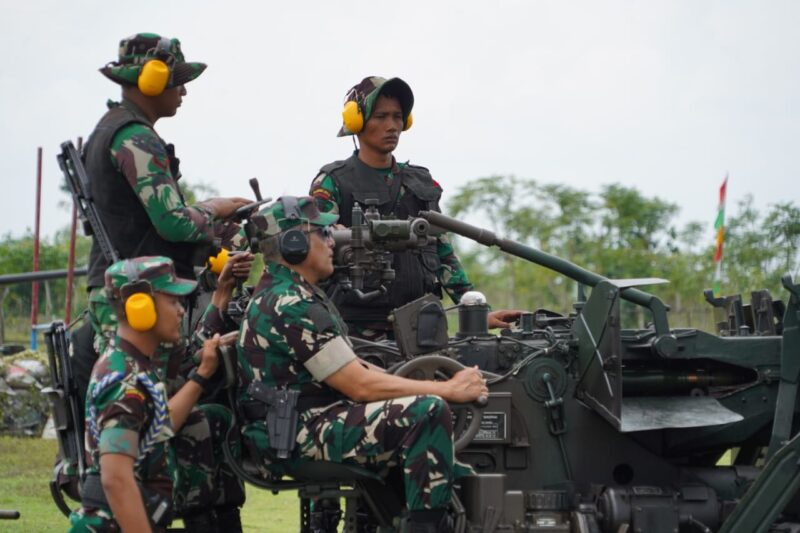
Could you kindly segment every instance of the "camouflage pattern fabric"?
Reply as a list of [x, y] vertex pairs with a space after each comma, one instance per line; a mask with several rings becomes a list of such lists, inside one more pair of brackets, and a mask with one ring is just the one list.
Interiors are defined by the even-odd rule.
[[[457, 304], [464, 293], [474, 289], [467, 274], [454, 250], [453, 246], [446, 234], [442, 234], [437, 237], [437, 254], [440, 260], [441, 266], [436, 275], [439, 282], [452, 301]], [[316, 199], [320, 211], [338, 215], [341, 201], [341, 195], [333, 177], [321, 172], [312, 182], [310, 188], [310, 194]], [[385, 322], [372, 327], [368, 324], [351, 325], [351, 334], [360, 337], [375, 341], [391, 338], [391, 328], [387, 327]], [[388, 187], [394, 178], [391, 167], [386, 169], [376, 169], [376, 175], [383, 178]], [[400, 197], [408, 193], [406, 187], [400, 186]], [[407, 163], [397, 162], [397, 167], [401, 169], [407, 166]], [[441, 190], [440, 185], [434, 180], [434, 185]]]
[[[91, 404], [96, 408], [99, 440], [88, 430], [85, 436], [88, 473], [100, 474], [100, 455], [107, 453], [117, 453], [137, 458], [140, 437], [149, 427], [154, 415], [154, 404], [148, 393], [136, 379], [136, 375], [143, 372], [154, 382], [159, 382], [150, 360], [124, 339], [117, 337], [114, 342], [115, 348], [109, 349], [95, 364], [87, 393], [87, 429], [90, 423], [89, 416]], [[137, 481], [144, 487], [171, 499], [175, 475], [175, 464], [169, 440], [173, 435], [171, 424], [167, 422], [158, 434], [154, 447], [134, 470]], [[71, 531], [118, 531], [118, 526], [114, 521], [110, 509], [82, 507], [70, 515]], [[94, 389], [113, 372], [124, 373], [124, 379], [104, 388], [97, 398], [93, 398]], [[164, 390], [163, 382], [155, 386]]]
[[135, 191], [157, 233], [166, 240], [174, 242], [205, 243], [219, 237], [224, 247], [236, 250], [243, 245], [239, 225], [215, 219], [211, 211], [201, 203], [193, 206], [187, 206], [177, 184], [178, 177], [171, 170], [174, 153], [151, 127], [140, 123], [133, 123], [121, 128], [113, 137], [110, 148], [110, 156], [114, 167]]
[[192, 293], [198, 285], [196, 281], [178, 278], [175, 272], [175, 268], [171, 259], [163, 256], [146, 256], [120, 260], [108, 267], [105, 273], [105, 286], [115, 297], [119, 297], [123, 288], [128, 284], [140, 281], [148, 283], [152, 291], [178, 296], [186, 296]]
[[206, 68], [206, 64], [195, 62], [186, 62], [181, 47], [180, 41], [175, 38], [169, 39], [153, 33], [139, 33], [120, 40], [118, 60], [101, 67], [100, 72], [113, 81], [122, 85], [136, 85], [141, 68], [149, 59], [159, 59], [165, 62], [170, 69], [171, 73], [167, 88], [183, 85], [197, 78]]
[[[254, 400], [246, 393], [248, 384], [256, 379], [272, 387], [300, 389], [302, 397], [328, 395], [334, 404], [301, 412], [296, 440], [298, 444], [290, 460], [279, 463], [269, 446], [264, 420], [256, 420], [245, 424], [243, 431], [244, 446], [277, 476], [299, 461], [324, 460], [358, 465], [379, 472], [395, 466], [402, 468], [407, 506], [412, 510], [445, 508], [450, 499], [454, 465], [451, 414], [446, 403], [437, 396], [404, 397], [381, 402], [361, 403], [345, 399], [323, 382], [316, 381], [306, 365], [330, 343], [350, 343], [344, 336], [346, 329], [336, 310], [321, 290], [309, 284], [297, 273], [282, 265], [268, 264], [248, 308], [238, 341], [240, 374], [239, 396], [241, 403]], [[342, 356], [339, 368], [349, 360]]]
[[202, 509], [207, 510], [215, 506], [240, 506], [244, 504], [245, 495], [243, 482], [225, 465], [222, 443], [233, 420], [231, 411], [219, 404], [202, 404], [191, 411], [184, 425], [172, 440], [177, 464], [177, 479], [174, 495], [176, 513], [181, 514]]
[[[222, 406], [211, 404], [194, 407], [186, 422], [172, 440], [176, 461], [176, 471], [177, 481], [174, 494], [176, 512], [181, 513], [201, 509], [206, 510], [215, 505], [241, 505], [245, 499], [243, 483], [226, 467], [220, 445], [231, 422], [231, 414]], [[90, 291], [90, 318], [95, 331], [95, 343], [114, 346], [117, 318], [107, 297], [106, 288], [97, 288]], [[182, 361], [189, 357], [186, 345], [176, 346], [163, 344], [159, 346], [151, 361], [151, 366], [160, 381], [167, 383], [170, 396], [185, 382], [182, 378], [167, 381], [167, 369], [176, 357]], [[220, 320], [218, 309], [209, 305], [197, 327], [208, 337], [233, 330], [234, 324]], [[196, 341], [195, 348], [201, 346], [203, 342]]]

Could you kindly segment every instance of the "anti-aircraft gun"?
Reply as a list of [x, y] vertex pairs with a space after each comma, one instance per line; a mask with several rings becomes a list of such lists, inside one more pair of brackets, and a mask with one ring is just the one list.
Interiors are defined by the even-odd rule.
[[[790, 295], [786, 303], [773, 299], [766, 291], [755, 291], [748, 306], [739, 295], [718, 298], [706, 293], [706, 301], [727, 313], [719, 336], [691, 328], [671, 328], [668, 322], [668, 308], [659, 298], [637, 287], [667, 282], [657, 278], [612, 281], [569, 262], [435, 212], [422, 212], [419, 217], [431, 223], [426, 233], [446, 230], [565, 275], [590, 293], [567, 316], [543, 309], [523, 314], [517, 327], [493, 336], [486, 328], [488, 306], [480, 294], [466, 294], [459, 306], [459, 327], [451, 339], [440, 299], [429, 295], [393, 311], [396, 343], [353, 341], [360, 356], [407, 377], [438, 379], [464, 366], [478, 365], [486, 376], [490, 392], [487, 407], [455, 410], [458, 458], [472, 465], [478, 475], [464, 480], [453, 502], [457, 531], [618, 533], [623, 531], [655, 533], [687, 532], [800, 532], [799, 476], [800, 438], [796, 438], [797, 384], [800, 377], [800, 288], [787, 276], [781, 281]], [[644, 309], [650, 324], [637, 330], [622, 327], [621, 303], [625, 301]], [[356, 266], [356, 253], [339, 251], [339, 265]], [[363, 246], [364, 264], [380, 265], [379, 256]], [[718, 464], [725, 453], [732, 457], [730, 467]], [[343, 244], [356, 233], [343, 233]]]
[[[800, 505], [797, 498], [800, 441], [796, 436], [797, 384], [800, 373], [800, 288], [787, 276], [782, 281], [790, 296], [786, 305], [774, 302], [762, 290], [749, 308], [734, 297], [710, 303], [730, 310], [726, 337], [688, 328], [669, 328], [665, 303], [635, 286], [664, 282], [658, 279], [610, 280], [553, 256], [434, 212], [419, 213], [433, 225], [553, 270], [592, 290], [587, 301], [577, 302], [575, 312], [565, 316], [541, 310], [522, 317], [521, 327], [494, 337], [482, 329], [482, 301], [465, 302], [460, 310], [459, 331], [453, 340], [441, 337], [442, 325], [421, 312], [432, 300], [409, 304], [412, 308], [394, 311], [399, 353], [416, 356], [395, 371], [404, 376], [436, 377], [443, 358], [481, 367], [488, 380], [490, 397], [475, 435], [461, 450], [458, 458], [471, 464], [479, 475], [464, 480], [459, 496], [463, 509], [462, 531], [668, 532], [713, 531], [735, 532], [800, 531]], [[621, 299], [647, 309], [651, 324], [641, 329], [624, 329], [621, 323]], [[716, 464], [727, 450], [734, 450], [732, 467]]]

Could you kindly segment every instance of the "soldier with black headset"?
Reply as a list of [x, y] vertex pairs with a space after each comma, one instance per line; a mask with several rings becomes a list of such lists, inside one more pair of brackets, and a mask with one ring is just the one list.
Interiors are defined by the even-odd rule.
[[[408, 510], [408, 531], [437, 533], [451, 530], [447, 511], [454, 479], [468, 472], [458, 466], [454, 459], [452, 417], [447, 402], [470, 402], [487, 393], [486, 384], [477, 368], [463, 369], [446, 382], [407, 379], [387, 373], [359, 359], [353, 351], [342, 316], [317, 283], [332, 275], [334, 242], [331, 228], [338, 216], [319, 212], [313, 197], [284, 197], [261, 213], [261, 219], [253, 221], [259, 226], [259, 244], [266, 265], [246, 312], [238, 340], [238, 403], [244, 419], [241, 427], [243, 444], [249, 455], [275, 475], [281, 475], [288, 464], [319, 460], [362, 466], [378, 472], [396, 466], [403, 477], [404, 495]], [[279, 415], [270, 410], [270, 393], [294, 392], [298, 421], [289, 425], [291, 431], [276, 431]]]

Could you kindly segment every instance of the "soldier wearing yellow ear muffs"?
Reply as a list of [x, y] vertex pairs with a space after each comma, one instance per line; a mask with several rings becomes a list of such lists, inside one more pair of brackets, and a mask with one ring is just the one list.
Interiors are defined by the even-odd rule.
[[[242, 198], [214, 198], [192, 205], [187, 204], [177, 184], [181, 174], [174, 147], [163, 140], [153, 127], [157, 121], [175, 115], [187, 94], [186, 85], [200, 76], [206, 68], [204, 63], [186, 61], [179, 40], [150, 33], [140, 33], [120, 40], [118, 58], [102, 67], [99, 72], [121, 87], [121, 102], [108, 101], [108, 109], [87, 141], [83, 156], [95, 205], [112, 244], [122, 258], [145, 255], [161, 255], [171, 258], [179, 275], [193, 280], [198, 259], [210, 255], [202, 253], [216, 237], [231, 243], [239, 228], [225, 219], [249, 200]], [[102, 352], [104, 341], [113, 331], [113, 314], [102, 296], [103, 273], [109, 264], [97, 243], [93, 243], [89, 263], [88, 282], [91, 318], [100, 342], [98, 348]]]
[[218, 363], [219, 334], [206, 342], [201, 353], [201, 360], [193, 378], [168, 399], [165, 385], [159, 378], [152, 359], [161, 343], [177, 341], [181, 335], [181, 322], [184, 312], [181, 300], [195, 290], [196, 282], [176, 277], [172, 261], [164, 257], [142, 257], [116, 262], [105, 273], [105, 287], [120, 318], [115, 343], [94, 365], [86, 399], [86, 439], [87, 471], [81, 490], [82, 506], [70, 516], [71, 532], [163, 531], [169, 526], [173, 512], [173, 486], [177, 473], [170, 441], [186, 421], [192, 407], [201, 395], [205, 382], [215, 373]]
[[[438, 210], [442, 189], [426, 168], [395, 160], [393, 153], [398, 145], [401, 133], [412, 127], [414, 96], [408, 84], [399, 78], [388, 79], [370, 75], [346, 92], [342, 113], [342, 124], [338, 136], [356, 136], [359, 146], [348, 159], [331, 163], [322, 167], [310, 186], [310, 194], [315, 197], [321, 211], [338, 213], [341, 224], [350, 227], [352, 206], [358, 201], [363, 207], [366, 198], [378, 198], [381, 215], [404, 219], [415, 216], [422, 210]], [[444, 289], [456, 304], [462, 295], [473, 288], [446, 235], [440, 235], [436, 243], [420, 250], [395, 253], [393, 267], [397, 275], [387, 294], [365, 303], [344, 291], [337, 291], [334, 302], [350, 328], [350, 334], [373, 340], [392, 338], [392, 327], [387, 318], [390, 311], [428, 293], [442, 294]], [[520, 313], [511, 311], [496, 311], [490, 314], [490, 327], [509, 327], [505, 321]], [[366, 279], [369, 290], [379, 288], [379, 280], [371, 287]]]
[[[181, 173], [173, 145], [167, 143], [155, 130], [156, 121], [176, 115], [187, 93], [186, 85], [200, 76], [206, 68], [204, 63], [186, 61], [180, 40], [151, 33], [139, 33], [120, 40], [117, 58], [100, 69], [102, 74], [121, 88], [121, 102], [108, 101], [108, 109], [89, 137], [82, 154], [95, 206], [112, 244], [122, 258], [141, 256], [165, 256], [172, 260], [176, 271], [181, 278], [195, 279], [194, 267], [208, 257], [208, 247], [216, 238], [229, 248], [237, 247], [238, 226], [227, 220], [236, 210], [250, 201], [243, 198], [214, 198], [191, 205], [187, 204], [178, 186]], [[104, 272], [110, 264], [94, 241], [90, 256], [87, 286], [89, 290], [89, 317], [94, 329], [97, 351], [102, 354], [108, 344], [113, 345], [118, 316], [103, 290]], [[176, 500], [182, 513], [208, 511], [215, 517], [230, 515], [228, 531], [241, 530], [237, 511], [245, 496], [240, 487], [236, 492], [219, 497], [210, 491], [192, 490], [181, 500]], [[168, 362], [175, 362], [186, 353], [181, 337], [178, 343], [161, 345], [154, 356], [155, 370], [162, 381], [175, 376], [167, 375]], [[178, 439], [185, 435], [191, 441], [193, 449], [201, 450], [198, 433], [202, 431], [208, 434], [211, 423], [199, 419], [195, 425], [191, 417]], [[197, 460], [196, 453], [185, 462], [210, 471], [217, 467], [204, 460]]]

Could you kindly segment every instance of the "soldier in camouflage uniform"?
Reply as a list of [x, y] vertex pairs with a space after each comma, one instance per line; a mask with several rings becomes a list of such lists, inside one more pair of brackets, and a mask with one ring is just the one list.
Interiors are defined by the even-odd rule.
[[[195, 376], [168, 401], [165, 386], [156, 373], [151, 359], [161, 342], [174, 342], [181, 336], [180, 325], [184, 312], [180, 300], [195, 290], [196, 282], [176, 277], [172, 261], [164, 257], [142, 257], [115, 263], [105, 272], [106, 285], [120, 321], [114, 343], [95, 364], [87, 393], [86, 414], [86, 450], [88, 458], [88, 473], [83, 485], [83, 506], [70, 516], [71, 531], [79, 532], [164, 530], [170, 519], [169, 504], [171, 500], [175, 473], [174, 459], [169, 442], [175, 431], [181, 428], [191, 408], [201, 395], [204, 382], [215, 373], [219, 335], [205, 343]], [[146, 330], [132, 326], [125, 313], [125, 301], [144, 292], [153, 299], [157, 319], [154, 325]]]
[[[294, 461], [323, 460], [356, 465], [377, 471], [396, 466], [401, 469], [412, 531], [442, 531], [455, 474], [451, 412], [446, 401], [468, 402], [488, 392], [478, 369], [463, 369], [447, 382], [417, 381], [390, 375], [361, 361], [353, 352], [344, 322], [330, 300], [316, 284], [333, 273], [333, 242], [329, 227], [338, 216], [319, 212], [312, 197], [282, 198], [267, 211], [260, 246], [267, 265], [249, 305], [238, 339], [240, 379], [238, 396], [245, 420], [243, 431], [245, 448], [276, 474]], [[270, 447], [265, 420], [265, 405], [250, 395], [247, 387], [255, 379], [270, 387], [300, 390], [299, 419], [295, 448], [288, 463], [279, 462]], [[293, 243], [306, 238], [308, 252], [287, 254]]]
[[[122, 258], [144, 255], [162, 255], [171, 258], [179, 275], [194, 280], [194, 264], [208, 256], [209, 244], [216, 240], [228, 248], [239, 247], [241, 238], [238, 225], [225, 220], [238, 208], [250, 201], [243, 198], [213, 198], [192, 206], [187, 205], [177, 183], [181, 176], [173, 145], [166, 143], [153, 128], [157, 120], [175, 115], [186, 93], [185, 85], [200, 75], [207, 66], [202, 63], [186, 62], [178, 39], [163, 38], [156, 34], [140, 33], [120, 41], [118, 60], [100, 68], [101, 73], [122, 87], [122, 102], [108, 102], [109, 110], [101, 119], [86, 144], [83, 156], [95, 205], [112, 243]], [[176, 494], [177, 507], [188, 522], [197, 521], [195, 529], [202, 529], [208, 523], [227, 520], [229, 531], [240, 530], [238, 508], [244, 500], [243, 485], [229, 472], [224, 472], [222, 485], [209, 487], [219, 470], [219, 447], [215, 445], [222, 436], [213, 432], [231, 420], [224, 409], [208, 406], [193, 412], [175, 442], [178, 450], [179, 468], [183, 473]], [[87, 286], [89, 290], [89, 317], [96, 333], [95, 340], [98, 353], [112, 340], [118, 319], [103, 290], [103, 272], [109, 264], [95, 239], [91, 250]], [[155, 370], [161, 380], [173, 379], [179, 362], [188, 351], [182, 338], [178, 343], [161, 345], [153, 359]], [[158, 94], [151, 94], [140, 82], [140, 75], [148, 61], [161, 60], [170, 71], [165, 88]], [[220, 513], [209, 511], [216, 504]]]
[[[122, 87], [122, 102], [108, 102], [109, 109], [99, 122], [87, 142], [83, 156], [95, 205], [112, 243], [122, 258], [158, 254], [173, 258], [178, 275], [194, 280], [193, 266], [199, 258], [204, 259], [209, 244], [217, 238], [232, 246], [238, 234], [238, 226], [224, 220], [249, 201], [243, 198], [213, 198], [192, 206], [187, 206], [177, 183], [181, 176], [173, 145], [165, 142], [153, 128], [158, 119], [175, 115], [186, 93], [185, 84], [197, 78], [206, 68], [205, 64], [185, 61], [178, 39], [170, 39], [149, 33], [140, 33], [120, 41], [118, 60], [100, 68], [102, 74]], [[101, 344], [114, 331], [115, 319], [102, 291], [103, 273], [109, 264], [95, 240], [91, 249], [88, 279], [90, 315]], [[141, 75], [145, 64], [159, 60], [170, 70], [166, 85], [160, 93], [149, 95]]]
[[[357, 136], [360, 146], [348, 159], [324, 165], [310, 185], [310, 194], [316, 198], [320, 211], [338, 213], [340, 222], [347, 227], [351, 226], [351, 211], [356, 201], [364, 207], [368, 198], [377, 199], [381, 215], [404, 219], [417, 216], [421, 210], [438, 210], [442, 189], [426, 168], [395, 160], [393, 153], [397, 146], [401, 132], [411, 127], [414, 96], [408, 84], [399, 78], [386, 79], [373, 76], [366, 78], [349, 90], [345, 98], [344, 122], [337, 136]], [[390, 311], [428, 293], [442, 295], [443, 288], [457, 304], [462, 295], [473, 288], [447, 236], [443, 234], [436, 238], [436, 244], [417, 250], [395, 253], [393, 267], [397, 275], [387, 294], [367, 302], [359, 301], [341, 290], [333, 300], [350, 327], [352, 335], [374, 340], [394, 337], [388, 318]], [[508, 321], [519, 316], [520, 312], [499, 310], [489, 315], [489, 327], [509, 327]], [[368, 289], [380, 287], [380, 280], [366, 280]]]

